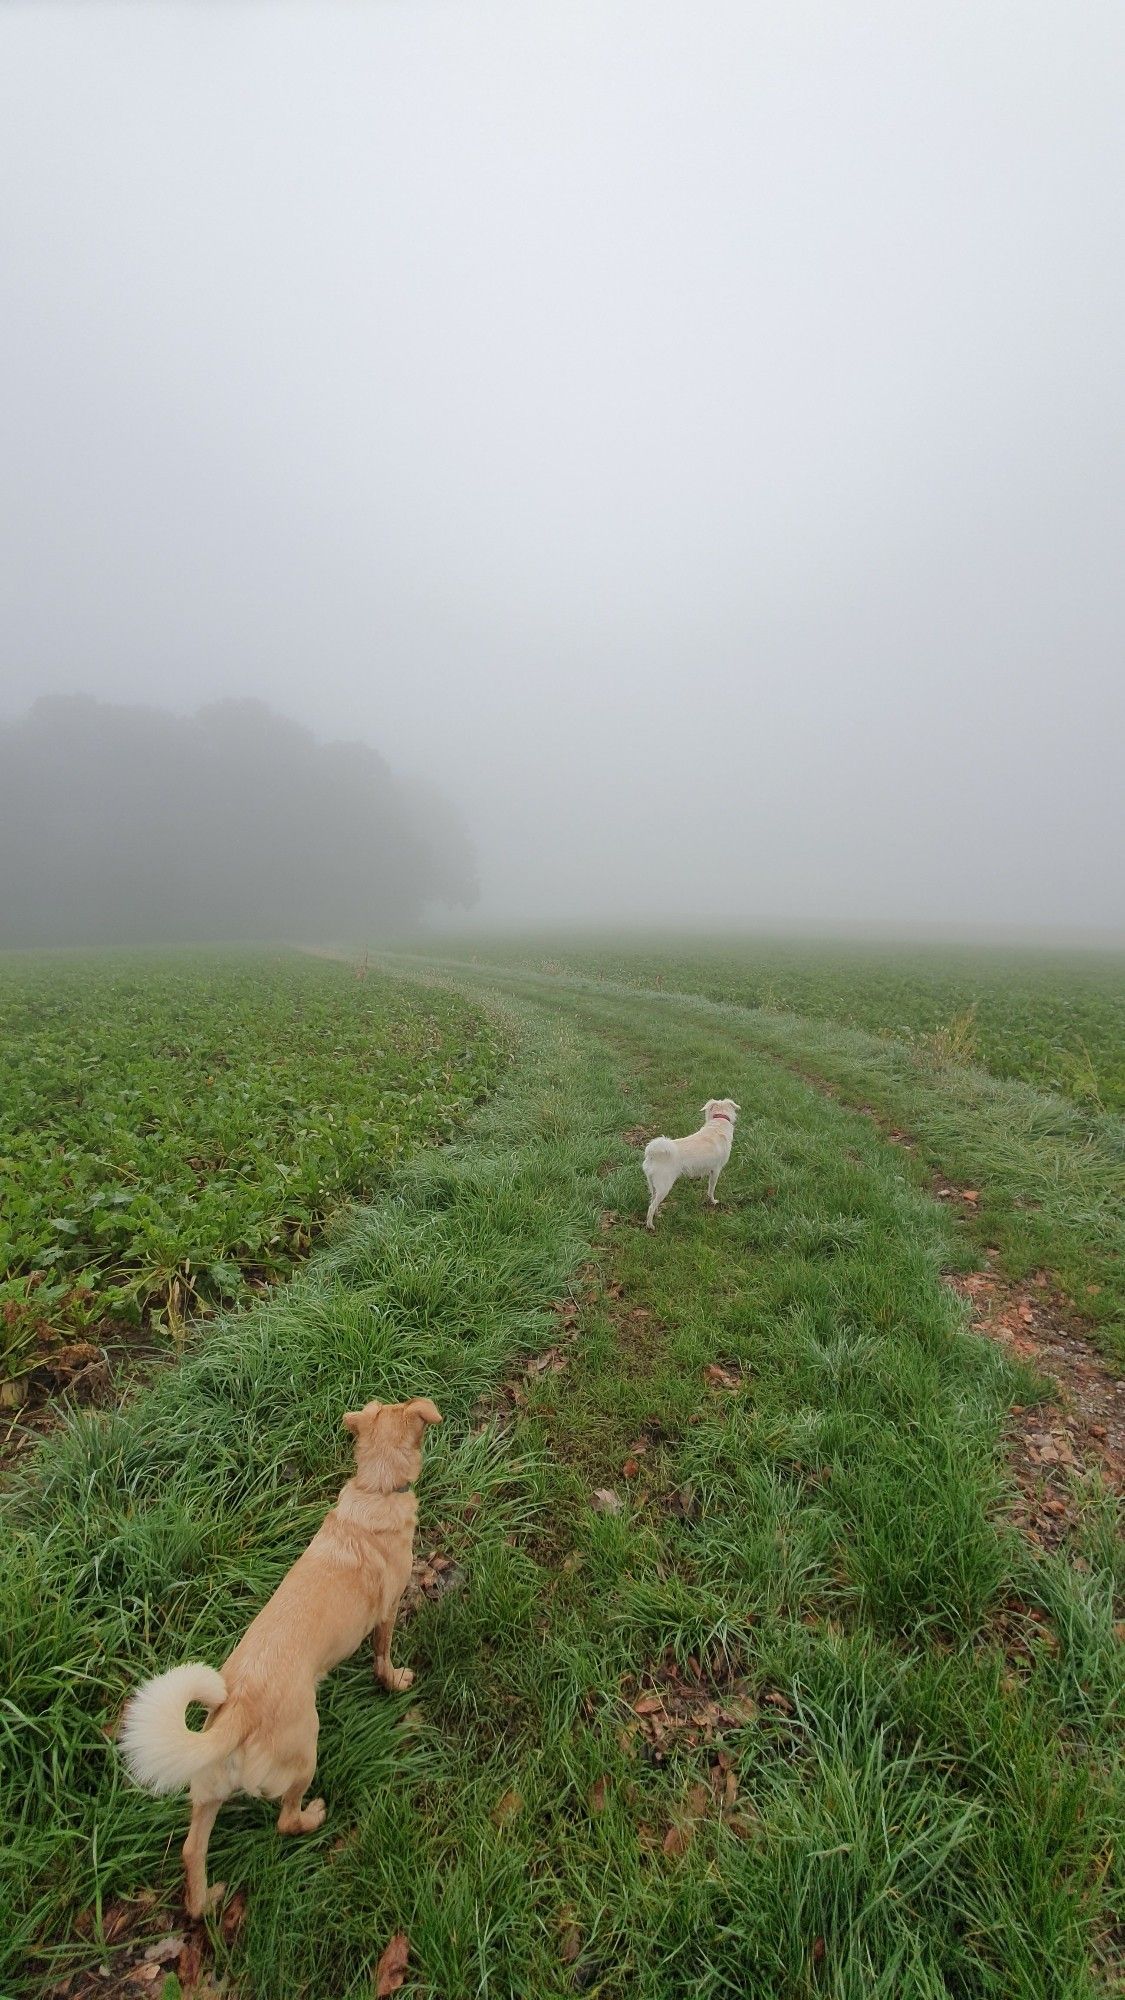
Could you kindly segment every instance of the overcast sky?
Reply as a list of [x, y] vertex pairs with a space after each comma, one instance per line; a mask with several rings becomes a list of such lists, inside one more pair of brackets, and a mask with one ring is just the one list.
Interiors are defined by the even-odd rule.
[[60, 690], [186, 708], [225, 694], [261, 695], [328, 738], [364, 737], [401, 769], [425, 770], [463, 804], [478, 842], [485, 916], [1125, 926], [1125, 14], [1118, 0], [759, 3], [736, 0], [369, 0], [369, 5], [9, 3], [0, 10], [0, 716]]

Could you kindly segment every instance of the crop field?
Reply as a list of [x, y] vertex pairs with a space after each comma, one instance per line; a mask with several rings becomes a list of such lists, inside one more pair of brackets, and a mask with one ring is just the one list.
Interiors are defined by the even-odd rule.
[[500, 1053], [493, 1029], [447, 994], [393, 991], [383, 981], [357, 980], [350, 967], [295, 955], [0, 956], [0, 1381], [16, 1403], [23, 1375], [64, 1340], [145, 1322], [173, 1330], [280, 1277], [306, 1252], [315, 1229], [344, 1200], [369, 1196], [398, 1152], [422, 1139], [443, 1139], [495, 1079]]
[[[0, 1539], [0, 1738], [7, 1816], [0, 1851], [0, 1992], [19, 2000], [155, 1993], [163, 2000], [369, 2000], [398, 1990], [416, 2000], [697, 2000], [1110, 2000], [1125, 1975], [1125, 1568], [1119, 1519], [1125, 1473], [1123, 1120], [982, 1067], [966, 1049], [848, 1024], [849, 986], [830, 1017], [706, 1004], [713, 968], [677, 943], [653, 992], [620, 948], [596, 958], [525, 944], [388, 958], [364, 989], [345, 967], [240, 958], [185, 991], [200, 1048], [221, 995], [228, 1049], [244, 1015], [269, 1014], [253, 1045], [287, 1057], [290, 1092], [342, 1116], [363, 1035], [427, 1106], [412, 1122], [396, 1105], [375, 1169], [327, 1185], [365, 1199], [261, 1296], [223, 1298], [179, 1362], [115, 1408], [70, 1410], [8, 1474]], [[127, 1782], [112, 1741], [124, 1699], [141, 1678], [193, 1658], [218, 1666], [314, 1531], [351, 1467], [345, 1409], [424, 1393], [444, 1412], [421, 1468], [415, 1572], [394, 1654], [417, 1678], [408, 1696], [381, 1691], [364, 1647], [321, 1684], [318, 1776], [325, 1826], [284, 1840], [267, 1801], [236, 1798], [220, 1813], [210, 1851], [217, 1910], [190, 1924], [180, 1903], [185, 1797], [150, 1798]], [[691, 1129], [705, 1096], [732, 1095], [742, 1108], [716, 1211], [681, 1183], [648, 1235], [640, 1151], [648, 1134]], [[176, 1010], [176, 973], [136, 979], [135, 1009]]]
[[725, 944], [721, 941], [672, 939], [615, 949], [594, 941], [553, 937], [534, 941], [497, 940], [485, 947], [473, 943], [474, 955], [669, 992], [699, 993], [713, 999], [857, 1027], [981, 1065], [995, 1076], [1021, 1079], [1095, 1110], [1125, 1111], [1125, 953], [987, 950], [956, 946], [868, 946], [762, 940]]

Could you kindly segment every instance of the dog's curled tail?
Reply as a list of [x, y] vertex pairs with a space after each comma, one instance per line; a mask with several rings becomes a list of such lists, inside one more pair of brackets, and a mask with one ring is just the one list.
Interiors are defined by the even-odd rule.
[[675, 1154], [675, 1142], [667, 1137], [661, 1136], [654, 1138], [646, 1145], [644, 1157], [646, 1168], [650, 1161], [662, 1157], [667, 1157]]
[[155, 1793], [167, 1793], [182, 1788], [199, 1772], [228, 1754], [241, 1739], [245, 1723], [235, 1708], [203, 1732], [188, 1727], [185, 1712], [192, 1701], [214, 1710], [227, 1700], [227, 1689], [220, 1673], [205, 1664], [189, 1662], [143, 1684], [130, 1701], [123, 1716], [118, 1739], [120, 1751], [134, 1781]]

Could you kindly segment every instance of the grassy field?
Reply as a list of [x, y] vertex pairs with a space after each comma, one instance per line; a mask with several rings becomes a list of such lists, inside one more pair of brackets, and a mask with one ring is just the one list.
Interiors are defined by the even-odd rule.
[[[0, 1727], [7, 1766], [2, 1992], [83, 1991], [84, 1967], [123, 1977], [145, 1943], [176, 1931], [184, 1800], [148, 1800], [125, 1784], [105, 1735], [134, 1680], [189, 1656], [218, 1662], [305, 1541], [348, 1466], [340, 1413], [366, 1395], [432, 1394], [446, 1413], [420, 1481], [420, 1554], [445, 1558], [454, 1587], [415, 1610], [398, 1650], [419, 1676], [409, 1698], [381, 1695], [360, 1653], [322, 1689], [319, 1788], [329, 1804], [322, 1833], [282, 1843], [266, 1806], [242, 1800], [219, 1817], [213, 1871], [246, 1895], [210, 1927], [203, 1966], [245, 2000], [370, 1996], [376, 1960], [396, 1931], [411, 1940], [406, 1993], [430, 1996], [814, 1996], [1094, 2000], [1119, 1989], [1125, 1805], [1120, 1754], [1123, 1560], [1111, 1494], [1082, 1480], [1072, 1539], [1055, 1554], [1031, 1547], [1006, 1520], [1005, 1420], [1045, 1390], [998, 1347], [973, 1336], [942, 1272], [971, 1268], [997, 1224], [933, 1200], [924, 1159], [888, 1142], [878, 1122], [798, 1074], [812, 1043], [858, 1086], [886, 1045], [877, 1037], [776, 1017], [770, 1039], [744, 1010], [614, 992], [593, 982], [492, 972], [465, 978], [465, 1004], [501, 1006], [520, 1053], [497, 1095], [450, 1148], [404, 1158], [293, 1280], [244, 1314], [224, 1315], [184, 1364], [119, 1412], [78, 1417], [43, 1445], [9, 1496], [0, 1581]], [[1028, 1122], [1036, 1093], [957, 1069], [908, 1065], [883, 1076], [948, 1145], [975, 1146], [981, 1186], [1013, 1190], [1040, 1159], [1042, 1240], [1078, 1253], [1092, 1198], [1078, 1195], [1089, 1120]], [[744, 1107], [718, 1214], [679, 1188], [650, 1240], [633, 1129], [681, 1128], [705, 1096], [722, 1091]], [[620, 1511], [596, 1511], [596, 1490], [612, 1490]]]
[[344, 1200], [370, 1194], [400, 1150], [422, 1139], [443, 1139], [494, 1080], [501, 1056], [495, 1036], [483, 1019], [446, 994], [394, 991], [378, 980], [357, 981], [347, 966], [290, 954], [0, 955], [0, 1382], [14, 1383], [60, 1339], [96, 1330], [101, 1338], [142, 1319], [177, 1327], [289, 1271], [323, 1218]]
[[[921, 1051], [978, 1064], [997, 1077], [1021, 1079], [1096, 1111], [1125, 1111], [1125, 954], [968, 948], [957, 946], [850, 945], [761, 939], [735, 943], [671, 939], [609, 948], [602, 942], [555, 937], [532, 940], [499, 939], [470, 949], [481, 960], [520, 964], [559, 975], [579, 974], [639, 987], [700, 994], [712, 999], [864, 1029], [913, 1045]], [[440, 953], [462, 954], [451, 940], [436, 947]]]

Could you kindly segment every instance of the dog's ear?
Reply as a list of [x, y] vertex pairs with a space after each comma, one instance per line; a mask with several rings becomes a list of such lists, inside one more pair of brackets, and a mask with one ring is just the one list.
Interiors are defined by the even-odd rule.
[[733, 1100], [729, 1100], [735, 1112], [740, 1114], [741, 1110], [741, 1106]]
[[705, 1123], [709, 1119], [714, 1108], [716, 1100], [707, 1100], [706, 1104], [702, 1108], [702, 1115]]
[[370, 1402], [363, 1410], [346, 1412], [342, 1420], [344, 1426], [349, 1432], [358, 1435], [365, 1422], [373, 1421], [382, 1406], [379, 1402]]
[[443, 1422], [442, 1415], [432, 1400], [425, 1397], [419, 1397], [411, 1400], [406, 1406], [407, 1414], [417, 1417], [425, 1426]]

